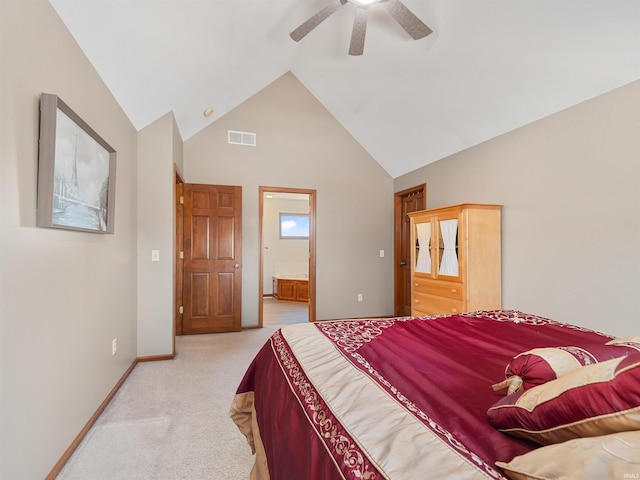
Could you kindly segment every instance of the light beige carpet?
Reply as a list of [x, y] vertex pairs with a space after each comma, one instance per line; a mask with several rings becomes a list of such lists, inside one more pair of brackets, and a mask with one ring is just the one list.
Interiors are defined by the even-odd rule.
[[177, 337], [177, 357], [173, 360], [138, 364], [58, 476], [58, 480], [205, 480], [236, 480], [247, 479], [254, 460], [247, 442], [227, 415], [235, 391], [252, 359], [276, 328], [270, 327], [234, 333]]

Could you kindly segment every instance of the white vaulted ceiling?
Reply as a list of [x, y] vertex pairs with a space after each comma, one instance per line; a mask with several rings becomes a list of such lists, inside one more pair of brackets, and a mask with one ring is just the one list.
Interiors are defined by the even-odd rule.
[[[364, 51], [360, 58], [347, 55], [356, 5], [347, 3], [297, 44], [288, 34], [331, 0], [49, 0], [137, 129], [145, 126], [172, 110], [184, 141], [290, 70], [392, 177], [397, 176], [628, 83], [640, 79], [640, 0], [404, 0], [404, 4], [435, 32], [416, 42], [379, 6], [371, 6]], [[216, 113], [206, 119], [202, 112], [211, 105]]]

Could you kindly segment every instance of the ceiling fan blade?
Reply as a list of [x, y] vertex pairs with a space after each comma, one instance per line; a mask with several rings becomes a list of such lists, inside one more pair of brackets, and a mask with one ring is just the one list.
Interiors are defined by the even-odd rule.
[[303, 38], [322, 22], [348, 1], [346, 0], [334, 0], [333, 2], [325, 7], [302, 24], [289, 35], [294, 41], [298, 42]]
[[356, 11], [352, 33], [351, 41], [349, 51], [349, 55], [358, 56], [363, 54], [367, 23], [368, 13], [367, 8], [358, 7]]
[[399, 0], [387, 0], [385, 3], [390, 14], [414, 40], [417, 40], [427, 36], [433, 32], [433, 31], [416, 16]]

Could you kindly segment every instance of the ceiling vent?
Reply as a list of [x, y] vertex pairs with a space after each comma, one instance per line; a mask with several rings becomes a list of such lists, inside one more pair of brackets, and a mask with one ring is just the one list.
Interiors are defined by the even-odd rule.
[[248, 146], [256, 146], [256, 133], [228, 130], [228, 143]]

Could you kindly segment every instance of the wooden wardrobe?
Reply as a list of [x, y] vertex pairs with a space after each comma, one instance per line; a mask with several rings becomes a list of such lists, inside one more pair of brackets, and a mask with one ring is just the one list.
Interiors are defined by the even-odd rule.
[[447, 207], [410, 213], [411, 241], [413, 246], [411, 262], [411, 295], [413, 316], [457, 313], [501, 308], [501, 205], [471, 204], [462, 204]]

